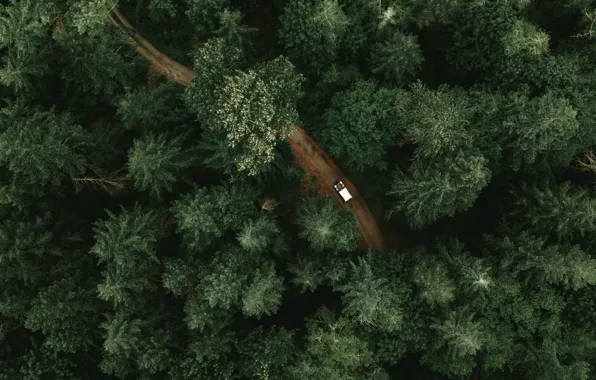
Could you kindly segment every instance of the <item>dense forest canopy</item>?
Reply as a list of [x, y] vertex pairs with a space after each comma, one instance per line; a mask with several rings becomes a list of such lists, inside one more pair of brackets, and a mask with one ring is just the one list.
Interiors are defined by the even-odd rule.
[[[586, 380], [596, 378], [596, 222], [596, 1], [584, 0], [2, 0], [0, 8], [0, 380], [145, 379], [283, 379], [294, 380], [471, 379]], [[344, 205], [320, 175], [289, 142], [299, 125], [320, 145], [325, 150], [361, 194]], [[371, 209], [390, 247], [386, 253], [369, 249], [354, 207]], [[158, 50], [187, 67], [175, 72], [135, 51], [132, 32], [156, 45], [142, 47], [158, 56]]]

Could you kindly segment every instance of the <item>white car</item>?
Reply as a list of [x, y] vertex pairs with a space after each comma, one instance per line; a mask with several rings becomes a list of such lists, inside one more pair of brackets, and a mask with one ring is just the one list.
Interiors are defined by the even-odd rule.
[[348, 190], [345, 186], [342, 181], [339, 181], [338, 183], [334, 185], [335, 190], [336, 190], [343, 199], [346, 202], [353, 198], [352, 197]]

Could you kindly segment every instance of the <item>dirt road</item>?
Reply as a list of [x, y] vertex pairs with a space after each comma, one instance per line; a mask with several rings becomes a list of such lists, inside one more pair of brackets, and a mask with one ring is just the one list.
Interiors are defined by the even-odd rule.
[[[347, 179], [327, 154], [306, 132], [303, 128], [297, 127], [296, 133], [287, 137], [287, 141], [299, 161], [308, 165], [307, 171], [312, 172], [324, 186], [328, 194], [334, 198], [338, 204], [353, 212], [358, 223], [357, 228], [361, 236], [361, 248], [370, 248], [376, 252], [386, 252], [388, 248], [386, 240], [380, 229], [374, 216], [354, 185]], [[196, 75], [192, 70], [177, 62], [161, 52], [139, 34], [134, 29], [117, 9], [113, 8], [108, 17], [109, 21], [118, 27], [133, 39], [132, 43], [136, 46], [136, 51], [150, 62], [165, 76], [170, 80], [174, 81], [186, 87]], [[354, 198], [348, 202], [344, 202], [334, 189], [333, 185], [342, 180]]]

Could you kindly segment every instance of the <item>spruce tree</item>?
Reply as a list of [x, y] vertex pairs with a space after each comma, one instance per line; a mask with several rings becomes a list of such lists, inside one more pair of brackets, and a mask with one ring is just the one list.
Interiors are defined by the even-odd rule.
[[416, 37], [398, 32], [394, 32], [392, 36], [385, 41], [373, 45], [371, 52], [371, 60], [372, 72], [378, 74], [382, 75], [385, 80], [391, 81], [399, 85], [405, 84], [417, 74], [424, 62], [424, 58]]
[[461, 152], [455, 156], [448, 156], [440, 162], [435, 161], [430, 163], [415, 161], [407, 174], [397, 170], [389, 195], [395, 197], [395, 201], [392, 212], [403, 212], [408, 219], [408, 223], [414, 228], [421, 228], [445, 216], [454, 216], [456, 212], [464, 211], [471, 207], [482, 189], [488, 184], [490, 177], [490, 172], [486, 167], [486, 158], [477, 155], [467, 156]]
[[181, 178], [185, 170], [192, 166], [194, 159], [191, 150], [183, 146], [184, 142], [184, 136], [178, 136], [174, 138], [170, 138], [164, 134], [157, 135], [145, 135], [139, 139], [135, 139], [133, 146], [129, 152], [129, 159], [128, 166], [129, 174], [132, 178], [135, 189], [142, 191], [149, 191], [150, 194], [160, 199], [167, 193], [171, 192], [174, 186]]
[[0, 162], [6, 165], [15, 177], [19, 177], [26, 182], [40, 186], [50, 185], [58, 186], [67, 178], [71, 178], [82, 174], [86, 169], [85, 146], [88, 135], [68, 114], [59, 114], [54, 111], [43, 111], [39, 109], [19, 108], [13, 107], [0, 114]]
[[303, 239], [307, 240], [313, 250], [318, 251], [327, 250], [336, 253], [355, 250], [358, 237], [359, 236], [356, 230], [356, 222], [353, 214], [349, 210], [344, 210], [337, 206], [331, 198], [321, 198], [319, 199], [310, 199], [302, 202], [299, 207], [298, 211], [297, 222], [301, 229], [298, 235]]

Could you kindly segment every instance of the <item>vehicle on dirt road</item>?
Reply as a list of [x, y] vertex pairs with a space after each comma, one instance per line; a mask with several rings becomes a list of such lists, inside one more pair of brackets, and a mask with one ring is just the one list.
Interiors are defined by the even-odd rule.
[[349, 201], [352, 197], [352, 196], [347, 189], [342, 181], [340, 181], [334, 185], [335, 190], [336, 190], [345, 202]]

